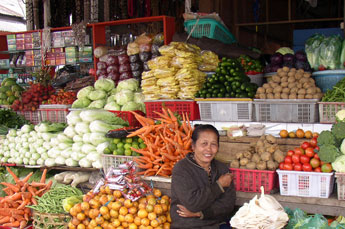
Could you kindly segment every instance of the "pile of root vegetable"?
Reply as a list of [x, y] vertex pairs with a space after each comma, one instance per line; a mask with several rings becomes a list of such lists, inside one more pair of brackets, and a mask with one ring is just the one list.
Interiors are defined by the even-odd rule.
[[235, 159], [231, 161], [230, 168], [236, 168], [265, 170], [276, 170], [279, 166], [280, 162], [284, 161], [285, 154], [280, 150], [275, 137], [271, 135], [264, 135], [255, 143], [250, 145], [248, 151], [244, 152], [239, 152], [235, 154]]

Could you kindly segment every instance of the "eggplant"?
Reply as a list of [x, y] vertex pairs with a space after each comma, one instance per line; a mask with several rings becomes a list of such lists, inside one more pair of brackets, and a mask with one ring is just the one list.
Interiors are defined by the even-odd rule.
[[272, 55], [270, 59], [272, 65], [281, 65], [283, 62], [283, 55], [280, 53], [276, 53]]

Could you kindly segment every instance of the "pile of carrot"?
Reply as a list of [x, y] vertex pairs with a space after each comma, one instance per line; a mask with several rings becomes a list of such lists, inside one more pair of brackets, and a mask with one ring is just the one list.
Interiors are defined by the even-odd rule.
[[28, 183], [29, 179], [33, 174], [33, 172], [29, 173], [24, 179], [20, 180], [10, 169], [11, 168], [5, 167], [16, 183], [14, 184], [4, 182], [0, 183], [6, 187], [2, 190], [8, 195], [4, 197], [0, 197], [0, 225], [4, 226], [24, 228], [27, 224], [31, 217], [31, 209], [26, 207], [29, 205], [36, 205], [37, 203], [35, 196], [41, 196], [48, 190], [49, 190], [52, 184], [52, 181], [49, 181], [46, 185], [46, 177], [47, 169], [44, 170], [41, 177], [40, 182], [34, 182]]
[[170, 176], [172, 173], [172, 169], [176, 162], [177, 162], [185, 157], [187, 153], [191, 152], [191, 144], [192, 142], [191, 137], [193, 130], [187, 114], [182, 114], [182, 122], [178, 120], [170, 109], [162, 108], [162, 113], [158, 112], [155, 112], [160, 118], [153, 119], [142, 116], [134, 112], [132, 112], [137, 120], [138, 120], [143, 127], [126, 136], [129, 137], [139, 136], [143, 140], [147, 147], [144, 149], [140, 149], [130, 148], [143, 156], [133, 159], [143, 171], [138, 172], [140, 175], [151, 176], [155, 175], [164, 176]]

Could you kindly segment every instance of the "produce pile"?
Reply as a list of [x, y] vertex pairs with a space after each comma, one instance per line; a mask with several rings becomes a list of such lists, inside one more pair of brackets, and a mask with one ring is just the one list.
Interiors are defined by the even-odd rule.
[[190, 124], [187, 115], [183, 114], [182, 116], [183, 120], [179, 121], [170, 110], [162, 108], [163, 113], [155, 112], [161, 117], [156, 119], [159, 123], [155, 123], [154, 119], [147, 118], [134, 113], [137, 120], [141, 123], [143, 127], [127, 136], [128, 138], [138, 136], [143, 140], [147, 147], [144, 149], [136, 149], [132, 147], [130, 149], [142, 155], [142, 156], [133, 159], [143, 171], [137, 173], [148, 176], [156, 175], [165, 176], [170, 176], [172, 172], [172, 169], [176, 162], [184, 158], [187, 153], [191, 152], [191, 145], [192, 141], [191, 138], [193, 129]]
[[305, 138], [310, 139], [319, 135], [317, 132], [313, 132], [309, 130], [305, 131], [304, 130], [299, 128], [295, 131], [291, 131], [289, 132], [285, 129], [281, 130], [279, 134], [281, 138]]
[[321, 34], [313, 34], [305, 43], [305, 48], [307, 55], [308, 60], [312, 69], [317, 70], [333, 69], [337, 69], [344, 68], [345, 56], [345, 45], [343, 39], [338, 35], [334, 35], [327, 37]]
[[42, 104], [73, 104], [73, 103], [76, 99], [76, 93], [68, 91], [64, 91], [63, 89], [59, 89], [56, 94], [52, 94], [47, 101], [43, 101]]
[[6, 168], [9, 173], [13, 177], [15, 184], [2, 182], [1, 184], [6, 187], [2, 190], [8, 195], [4, 197], [0, 197], [0, 225], [7, 227], [18, 227], [23, 228], [27, 225], [30, 220], [32, 215], [29, 205], [37, 205], [37, 198], [39, 198], [43, 195], [48, 191], [49, 191], [52, 185], [52, 180], [46, 183], [46, 176], [47, 170], [45, 169], [39, 182], [32, 181], [31, 183], [28, 182], [33, 174], [32, 172], [28, 174], [25, 178], [19, 179], [7, 166]]
[[293, 68], [284, 67], [277, 70], [277, 74], [272, 76], [272, 79], [267, 83], [257, 89], [255, 97], [257, 99], [321, 99], [323, 94], [321, 92], [320, 88], [316, 87], [315, 80], [311, 78], [311, 73], [306, 72], [302, 69], [297, 70]]
[[326, 152], [320, 150], [318, 144], [322, 143], [324, 137], [322, 136], [319, 143], [317, 137], [312, 138], [309, 142], [303, 142], [300, 147], [297, 147], [293, 150], [289, 150], [286, 155], [283, 162], [278, 165], [281, 170], [291, 170], [300, 171], [313, 172], [311, 171], [318, 172], [325, 172], [329, 173], [333, 170], [331, 165], [328, 161], [324, 161], [318, 156], [322, 156], [323, 159]]
[[289, 48], [285, 47], [282, 48], [278, 49], [275, 54], [272, 55], [270, 59], [270, 64], [266, 65], [265, 70], [266, 73], [273, 72], [277, 72], [278, 69], [284, 67], [292, 68], [301, 69], [307, 72], [311, 72], [311, 68], [310, 66], [305, 52], [301, 51], [297, 51], [295, 54], [294, 51]]
[[114, 80], [102, 78], [97, 80], [93, 86], [88, 86], [80, 90], [77, 95], [78, 100], [73, 101], [72, 108], [87, 108], [100, 109], [104, 108], [106, 110], [121, 111], [140, 110], [145, 112], [144, 96], [142, 94], [139, 90], [139, 82], [134, 79], [130, 79], [122, 81], [115, 87]]
[[260, 198], [257, 197], [257, 195], [247, 203], [242, 206], [231, 219], [230, 224], [232, 227], [237, 228], [249, 229], [252, 228], [273, 228], [278, 229], [283, 228], [288, 223], [289, 219], [288, 215], [285, 213], [284, 209], [277, 200], [273, 197], [269, 195], [265, 195], [263, 187], [260, 188], [262, 192]]
[[219, 63], [215, 74], [210, 77], [208, 77], [206, 81], [203, 85], [201, 89], [194, 95], [198, 98], [253, 98], [257, 89], [257, 85], [254, 83], [250, 83], [250, 79], [245, 73], [240, 63], [236, 59], [231, 59], [223, 58], [221, 63]]
[[262, 135], [256, 143], [249, 148], [249, 150], [243, 153], [241, 152], [237, 152], [235, 160], [231, 161], [230, 168], [240, 168], [254, 170], [252, 169], [265, 170], [270, 170], [274, 171], [279, 167], [279, 163], [281, 163], [284, 159], [285, 154], [280, 150], [275, 137], [271, 135]]
[[143, 140], [137, 136], [133, 137], [125, 138], [113, 138], [111, 142], [107, 148], [102, 152], [105, 154], [121, 155], [128, 156], [139, 156], [142, 154], [139, 154], [133, 150], [131, 150], [131, 148], [138, 149], [144, 149], [147, 147]]
[[322, 102], [345, 102], [345, 77], [338, 82], [333, 87], [331, 90], [327, 90], [327, 91], [322, 98]]
[[0, 109], [0, 135], [5, 135], [7, 134], [9, 129], [16, 128], [21, 128], [24, 124], [28, 124], [29, 122], [21, 115], [19, 115], [15, 112], [9, 109]]
[[14, 101], [20, 98], [21, 94], [21, 93], [24, 89], [16, 83], [16, 79], [14, 78], [6, 78], [1, 82], [0, 93], [0, 105], [12, 105]]
[[263, 72], [263, 67], [260, 61], [261, 60], [257, 60], [245, 55], [241, 55], [237, 60], [242, 66], [244, 70], [247, 75], [252, 75], [259, 74]]
[[[200, 48], [196, 46], [180, 42], [171, 42], [170, 45], [165, 45], [159, 48], [160, 56], [148, 61], [148, 65], [151, 70], [146, 72], [143, 72], [141, 86], [146, 100], [171, 99], [194, 99], [194, 95], [201, 87], [207, 76], [197, 68], [203, 63], [203, 60]], [[206, 54], [213, 58], [207, 59], [209, 66], [210, 62], [215, 63], [219, 61], [215, 54]]]

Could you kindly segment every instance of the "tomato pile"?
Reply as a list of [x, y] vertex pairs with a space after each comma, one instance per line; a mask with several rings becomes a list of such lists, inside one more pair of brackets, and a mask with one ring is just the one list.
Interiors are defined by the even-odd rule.
[[45, 104], [72, 104], [76, 99], [76, 93], [74, 92], [64, 92], [66, 91], [62, 90], [63, 89], [59, 90], [57, 94], [51, 95], [47, 102], [46, 100], [44, 103]]
[[300, 147], [297, 147], [293, 150], [289, 150], [286, 155], [284, 161], [279, 164], [279, 169], [282, 170], [307, 171], [305, 172], [325, 172], [327, 173], [332, 172], [333, 169], [330, 163], [325, 163], [321, 161], [318, 155], [315, 151], [319, 150], [319, 147], [317, 145], [317, 137], [313, 137], [309, 142], [303, 142]]

